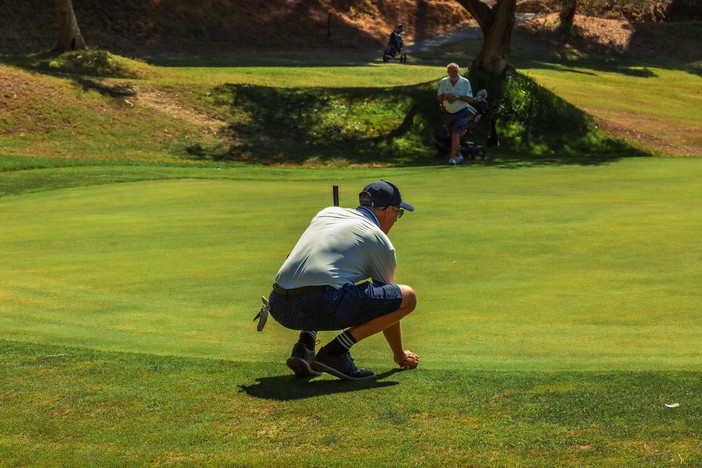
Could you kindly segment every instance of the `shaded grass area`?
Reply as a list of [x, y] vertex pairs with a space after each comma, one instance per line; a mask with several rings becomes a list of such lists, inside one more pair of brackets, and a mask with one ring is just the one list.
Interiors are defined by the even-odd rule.
[[[189, 147], [188, 152], [195, 158], [220, 160], [233, 159], [269, 163], [332, 163], [408, 165], [434, 163], [434, 134], [445, 117], [432, 98], [436, 92], [436, 81], [416, 85], [390, 88], [307, 88], [285, 89], [246, 85], [224, 85], [213, 90], [214, 102], [221, 110], [237, 143], [230, 147], [220, 147], [219, 151], [199, 145]], [[623, 157], [646, 154], [621, 141], [601, 134], [590, 117], [525, 76], [514, 73], [498, 94], [503, 96], [497, 121], [501, 139], [500, 148], [488, 148], [493, 164], [516, 160], [536, 163], [598, 163]], [[475, 128], [474, 135], [481, 144], [486, 145], [489, 122], [485, 120]]]
[[[10, 466], [125, 466], [167, 464], [249, 466], [396, 466], [400, 456], [404, 466], [563, 466], [586, 465], [609, 466], [694, 466], [702, 462], [698, 436], [702, 428], [702, 375], [698, 372], [457, 372], [425, 367], [416, 371], [385, 372], [374, 382], [352, 383], [324, 378], [309, 381], [296, 379], [280, 369], [283, 364], [152, 356], [0, 341], [0, 357], [3, 367], [0, 459]], [[678, 402], [678, 408], [664, 406]]]
[[[586, 113], [585, 120], [593, 118], [601, 132], [587, 134], [597, 142], [604, 135], [614, 135], [640, 152], [660, 155], [699, 156], [702, 152], [700, 140], [702, 116], [699, 90], [702, 60], [697, 38], [702, 30], [702, 23], [637, 24], [632, 46], [636, 50], [629, 53], [615, 53], [587, 43], [566, 44], [549, 35], [516, 28], [513, 35], [513, 48], [510, 61], [526, 78], [526, 86], [532, 87], [539, 98], [531, 102], [531, 93], [520, 96], [517, 86], [511, 102], [528, 103], [527, 107], [516, 105], [516, 139], [532, 143], [520, 149], [531, 154], [529, 159], [549, 160], [546, 156], [538, 157], [540, 135], [531, 129], [532, 125], [559, 128], [565, 123], [558, 118], [567, 115], [566, 125], [583, 121], [576, 114], [556, 112], [549, 119], [550, 106], [562, 107], [575, 106]], [[428, 65], [441, 66], [446, 58], [452, 58], [462, 64], [477, 53], [479, 42], [464, 41], [444, 47], [440, 55], [422, 54], [421, 61]], [[562, 133], [565, 140], [574, 135], [583, 134], [570, 130]], [[636, 46], [637, 38], [648, 37], [645, 45]], [[535, 89], [529, 82], [539, 83]], [[549, 94], [558, 95], [555, 100]]]
[[547, 27], [537, 31], [518, 28], [514, 30], [514, 49], [511, 56], [513, 64], [519, 68], [536, 68], [549, 63], [558, 66], [569, 64], [595, 71], [617, 72], [629, 76], [647, 76], [639, 69], [652, 68], [661, 68], [669, 70], [678, 70], [697, 75], [702, 74], [702, 52], [698, 46], [699, 37], [702, 32], [702, 21], [659, 23], [636, 22], [629, 24], [631, 31], [626, 50], [619, 50], [603, 43], [594, 43], [586, 38], [577, 35], [567, 39]]

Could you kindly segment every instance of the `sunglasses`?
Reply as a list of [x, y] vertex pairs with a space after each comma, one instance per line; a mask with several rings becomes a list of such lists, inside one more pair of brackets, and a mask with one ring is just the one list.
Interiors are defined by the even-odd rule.
[[403, 216], [405, 211], [404, 209], [393, 206], [390, 207], [394, 209], [394, 210], [398, 212], [397, 217], [398, 219], [402, 217]]

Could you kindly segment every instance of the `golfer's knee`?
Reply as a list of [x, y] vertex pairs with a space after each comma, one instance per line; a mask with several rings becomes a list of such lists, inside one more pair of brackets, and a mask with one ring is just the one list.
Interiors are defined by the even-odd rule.
[[411, 312], [415, 309], [417, 303], [417, 299], [415, 291], [410, 286], [404, 285], [399, 285], [402, 293], [402, 302], [400, 306], [400, 309], [405, 311], [407, 314]]

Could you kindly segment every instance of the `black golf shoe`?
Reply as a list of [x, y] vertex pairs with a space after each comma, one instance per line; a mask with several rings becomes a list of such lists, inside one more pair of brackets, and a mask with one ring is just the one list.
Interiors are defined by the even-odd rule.
[[287, 366], [294, 372], [297, 377], [317, 377], [321, 375], [321, 372], [317, 372], [310, 367], [310, 363], [313, 359], [315, 355], [314, 350], [309, 348], [303, 343], [299, 342], [294, 345], [291, 355], [286, 362]]
[[330, 353], [323, 347], [318, 352], [311, 364], [312, 369], [316, 371], [325, 372], [345, 380], [349, 380], [356, 381], [372, 379], [376, 378], [376, 374], [370, 370], [357, 368], [353, 360], [348, 352], [340, 355], [334, 355]]

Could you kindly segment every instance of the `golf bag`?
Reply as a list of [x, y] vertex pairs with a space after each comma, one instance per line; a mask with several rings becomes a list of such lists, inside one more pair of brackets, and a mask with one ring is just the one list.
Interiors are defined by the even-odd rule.
[[404, 35], [404, 31], [402, 25], [400, 25], [391, 33], [388, 44], [385, 48], [383, 52], [383, 62], [387, 62], [395, 58], [399, 52], [399, 59], [401, 63], [405, 63], [407, 60], [407, 55], [402, 53], [403, 43], [402, 35]]
[[[495, 103], [490, 103], [487, 99], [487, 91], [481, 89], [474, 98], [477, 102], [471, 105], [478, 111], [473, 115], [470, 126], [462, 131], [459, 142], [459, 150], [461, 155], [467, 160], [482, 160], [486, 158], [487, 154], [485, 146], [480, 145], [475, 142], [473, 131], [481, 121], [487, 121], [488, 130], [486, 146], [491, 147], [499, 146], [499, 135], [498, 135], [495, 122], [499, 105]], [[435, 146], [437, 150], [435, 157], [439, 159], [447, 157], [450, 153], [451, 149], [451, 136], [452, 130], [445, 124], [436, 129], [435, 136]]]

